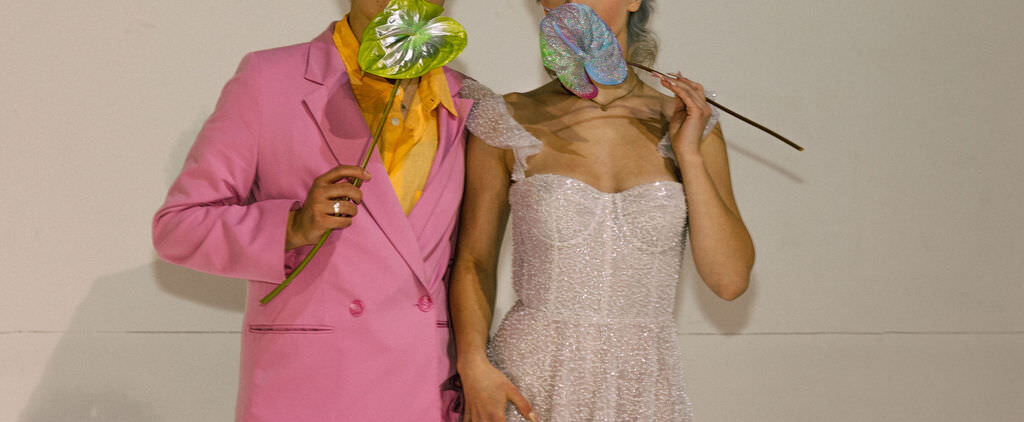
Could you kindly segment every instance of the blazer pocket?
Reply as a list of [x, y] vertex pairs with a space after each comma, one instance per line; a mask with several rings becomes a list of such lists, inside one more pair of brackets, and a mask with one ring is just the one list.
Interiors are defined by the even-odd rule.
[[326, 325], [311, 325], [289, 324], [251, 324], [247, 327], [249, 332], [255, 334], [328, 334], [333, 333], [335, 327]]

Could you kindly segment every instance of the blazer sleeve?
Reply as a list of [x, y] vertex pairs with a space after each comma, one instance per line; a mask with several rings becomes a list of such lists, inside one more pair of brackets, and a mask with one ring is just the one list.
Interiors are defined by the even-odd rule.
[[242, 61], [235, 74], [224, 87], [215, 109], [203, 126], [186, 159], [182, 171], [170, 188], [164, 204], [156, 213], [153, 222], [153, 242], [158, 255], [166, 261], [215, 275], [280, 283], [295, 260], [295, 252], [285, 252], [285, 235], [289, 211], [300, 208], [301, 202], [288, 199], [253, 201], [253, 187], [256, 182], [262, 121], [260, 98], [260, 67], [256, 56], [250, 52]]

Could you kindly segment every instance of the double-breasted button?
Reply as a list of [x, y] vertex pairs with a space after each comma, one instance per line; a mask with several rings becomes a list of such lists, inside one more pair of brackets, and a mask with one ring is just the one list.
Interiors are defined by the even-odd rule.
[[350, 303], [349, 308], [350, 313], [354, 317], [359, 317], [363, 314], [365, 309], [364, 304], [361, 300], [355, 300]]
[[423, 312], [427, 312], [431, 310], [433, 306], [432, 298], [428, 295], [424, 295], [419, 298], [417, 303], [417, 307]]

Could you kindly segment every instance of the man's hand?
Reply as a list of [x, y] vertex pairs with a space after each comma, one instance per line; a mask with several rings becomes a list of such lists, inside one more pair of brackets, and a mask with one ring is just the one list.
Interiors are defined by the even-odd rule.
[[350, 226], [353, 218], [358, 212], [357, 205], [362, 202], [362, 191], [351, 183], [357, 179], [370, 180], [370, 175], [357, 166], [341, 165], [315, 178], [301, 209], [290, 212], [286, 237], [286, 250], [317, 243], [322, 234], [329, 229], [338, 229]]

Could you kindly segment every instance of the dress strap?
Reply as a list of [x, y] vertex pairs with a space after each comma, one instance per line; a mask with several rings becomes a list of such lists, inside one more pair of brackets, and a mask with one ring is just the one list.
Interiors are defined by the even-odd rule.
[[514, 157], [514, 166], [511, 176], [511, 180], [516, 181], [522, 180], [525, 176], [527, 158], [541, 151], [543, 143], [531, 134], [512, 117], [503, 98], [495, 93], [486, 86], [471, 78], [466, 78], [459, 93], [460, 96], [474, 100], [466, 125], [469, 131], [489, 145], [499, 148], [512, 150]]

